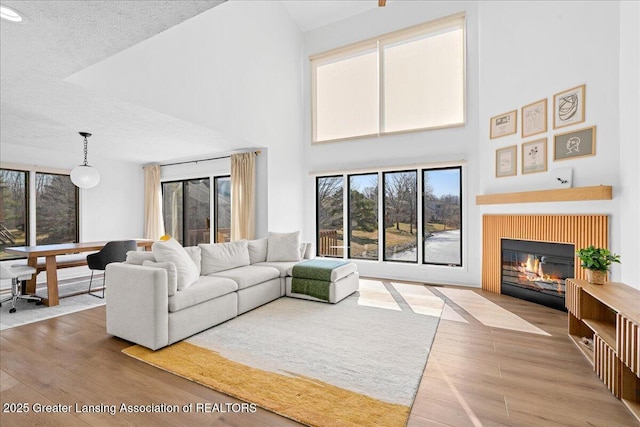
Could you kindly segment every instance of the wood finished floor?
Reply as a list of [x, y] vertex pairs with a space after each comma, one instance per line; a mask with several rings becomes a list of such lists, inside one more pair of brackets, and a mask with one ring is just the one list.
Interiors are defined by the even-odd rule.
[[[447, 304], [467, 322], [441, 320], [408, 424], [414, 426], [633, 426], [639, 425], [619, 401], [613, 397], [592, 371], [592, 367], [567, 338], [565, 313], [509, 297], [472, 289], [478, 294], [550, 334], [546, 336], [486, 326], [451, 300]], [[0, 400], [2, 404], [23, 402], [47, 404], [138, 404], [161, 403], [181, 405], [200, 402], [225, 403], [239, 402], [234, 399], [126, 356], [120, 351], [131, 344], [107, 334], [105, 330], [105, 307], [100, 307], [0, 332]], [[0, 426], [40, 425], [45, 426], [191, 426], [200, 425], [223, 426], [293, 426], [299, 424], [259, 408], [256, 413], [176, 414], [46, 414], [42, 413], [14, 414], [0, 412]], [[438, 287], [428, 287], [433, 293], [444, 298]]]

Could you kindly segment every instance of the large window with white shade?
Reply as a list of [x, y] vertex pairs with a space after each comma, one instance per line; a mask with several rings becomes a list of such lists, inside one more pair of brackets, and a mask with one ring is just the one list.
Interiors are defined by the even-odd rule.
[[312, 89], [313, 143], [350, 138], [462, 125], [465, 121], [465, 19], [463, 13], [392, 33], [311, 57]]

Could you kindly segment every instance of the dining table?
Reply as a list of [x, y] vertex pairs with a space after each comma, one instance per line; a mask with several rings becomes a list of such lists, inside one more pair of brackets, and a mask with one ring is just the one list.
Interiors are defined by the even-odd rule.
[[[27, 258], [27, 264], [38, 271], [40, 266], [38, 258], [44, 257], [44, 269], [46, 273], [47, 297], [42, 299], [43, 304], [50, 306], [59, 305], [58, 283], [57, 270], [64, 265], [64, 261], [58, 261], [57, 256], [61, 255], [76, 254], [86, 252], [93, 252], [101, 250], [109, 241], [96, 241], [94, 242], [65, 243], [27, 246], [6, 247], [4, 250], [8, 253], [16, 255], [20, 255]], [[36, 282], [37, 274], [34, 274], [27, 282], [26, 291], [30, 294], [34, 294], [36, 290]], [[150, 250], [154, 240], [144, 239], [132, 239], [137, 241], [137, 246], [146, 250]], [[73, 266], [77, 266], [86, 264], [86, 260], [74, 262]]]

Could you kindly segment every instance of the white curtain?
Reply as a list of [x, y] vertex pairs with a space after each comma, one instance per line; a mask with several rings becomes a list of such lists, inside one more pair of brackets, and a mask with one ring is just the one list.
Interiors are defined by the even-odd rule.
[[161, 180], [160, 165], [152, 165], [144, 167], [145, 191], [145, 201], [144, 205], [145, 223], [144, 237], [148, 239], [158, 240], [161, 236], [165, 234], [162, 212], [162, 201]]
[[255, 234], [255, 152], [243, 153], [231, 155], [231, 241], [246, 239], [254, 239]]

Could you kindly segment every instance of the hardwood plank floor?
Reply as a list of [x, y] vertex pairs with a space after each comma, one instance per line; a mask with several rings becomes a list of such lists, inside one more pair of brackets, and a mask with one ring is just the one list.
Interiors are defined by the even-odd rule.
[[[429, 290], [443, 299], [465, 321], [441, 320], [412, 410], [408, 426], [636, 426], [636, 421], [595, 375], [590, 365], [567, 336], [567, 314], [506, 296], [489, 293], [478, 289], [447, 287], [464, 290], [460, 298], [471, 292], [485, 299], [479, 310], [490, 309], [493, 317], [502, 317], [500, 310], [514, 314], [548, 335], [521, 331], [509, 316], [504, 315], [506, 326], [487, 326], [462, 307], [470, 303], [457, 297], [447, 298], [438, 286], [428, 286]], [[292, 426], [300, 424], [261, 409], [253, 413], [195, 413], [109, 414], [110, 405], [162, 403], [181, 406], [193, 403], [241, 403], [235, 399], [135, 360], [120, 352], [131, 343], [109, 336], [105, 330], [105, 307], [100, 307], [0, 332], [0, 400], [1, 404], [38, 403], [60, 409], [60, 404], [102, 405], [103, 413], [34, 413], [33, 408], [28, 414], [0, 412], [0, 426], [40, 425], [45, 426], [173, 426], [196, 425], [227, 426]]]

